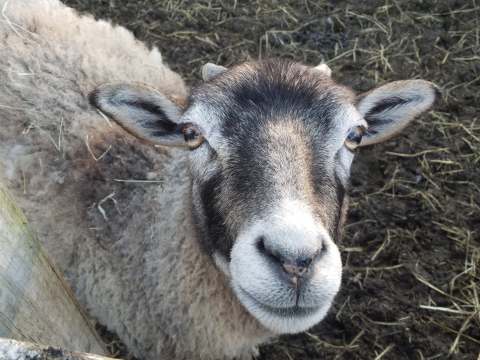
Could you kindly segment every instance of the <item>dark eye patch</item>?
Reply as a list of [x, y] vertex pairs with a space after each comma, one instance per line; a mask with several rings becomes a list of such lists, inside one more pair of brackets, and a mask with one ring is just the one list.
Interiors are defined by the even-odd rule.
[[[220, 193], [220, 185], [222, 181], [222, 177], [221, 173], [217, 173], [200, 186], [200, 197], [202, 205], [204, 224], [200, 224], [206, 233], [202, 234], [200, 241], [205, 251], [211, 256], [216, 250], [228, 260], [226, 261], [230, 261], [230, 254], [233, 243], [225, 224], [225, 220], [216, 203], [218, 194]], [[201, 221], [198, 217], [196, 221]]]

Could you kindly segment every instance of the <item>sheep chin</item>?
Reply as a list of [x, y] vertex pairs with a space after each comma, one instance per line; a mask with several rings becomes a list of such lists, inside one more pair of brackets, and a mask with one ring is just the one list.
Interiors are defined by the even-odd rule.
[[278, 308], [262, 304], [244, 290], [233, 282], [233, 287], [238, 299], [251, 315], [257, 319], [263, 326], [274, 333], [279, 335], [284, 334], [294, 334], [306, 331], [323, 320], [331, 306], [332, 302], [328, 301], [317, 307], [300, 307]]

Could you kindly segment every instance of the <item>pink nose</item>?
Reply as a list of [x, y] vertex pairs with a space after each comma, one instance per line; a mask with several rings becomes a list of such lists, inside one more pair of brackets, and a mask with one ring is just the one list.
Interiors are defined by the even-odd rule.
[[315, 251], [306, 251], [300, 252], [302, 255], [293, 256], [290, 254], [283, 253], [274, 247], [268, 246], [265, 236], [260, 236], [257, 240], [257, 247], [260, 252], [269, 258], [274, 264], [278, 265], [287, 276], [290, 282], [292, 282], [296, 287], [299, 278], [304, 278], [308, 276], [311, 266], [323, 251], [323, 246]]
[[282, 264], [283, 270], [287, 273], [294, 276], [301, 277], [307, 272], [312, 260], [311, 258], [302, 261], [306, 264], [304, 265], [298, 265], [298, 261], [297, 259], [297, 264], [285, 263]]

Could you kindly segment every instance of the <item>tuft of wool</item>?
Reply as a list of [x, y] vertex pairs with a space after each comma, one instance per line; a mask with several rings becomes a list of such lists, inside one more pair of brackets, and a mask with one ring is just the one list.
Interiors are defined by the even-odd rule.
[[148, 49], [127, 30], [77, 13], [55, 0], [0, 0], [3, 20], [0, 24], [0, 151], [0, 179], [14, 194], [53, 261], [61, 268], [79, 300], [93, 318], [117, 333], [135, 355], [147, 359], [195, 359], [249, 358], [258, 344], [271, 336], [243, 308], [232, 293], [225, 278], [198, 247], [190, 218], [190, 178], [184, 151], [154, 148], [138, 142], [88, 104], [87, 94], [98, 85], [110, 82], [142, 83], [155, 88], [179, 105], [186, 102], [187, 90], [181, 78], [164, 64], [157, 48]]

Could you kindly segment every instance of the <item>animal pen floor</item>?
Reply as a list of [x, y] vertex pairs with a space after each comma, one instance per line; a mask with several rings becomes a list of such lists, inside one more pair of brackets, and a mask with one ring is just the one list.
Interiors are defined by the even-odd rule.
[[361, 151], [353, 171], [349, 219], [341, 246], [344, 266], [343, 287], [327, 319], [306, 334], [285, 337], [261, 349], [261, 359], [477, 359], [480, 351], [480, 117], [477, 106], [480, 102], [480, 3], [476, 0], [426, 0], [410, 1], [384, 0], [353, 1], [273, 0], [268, 1], [216, 0], [191, 1], [183, 0], [64, 0], [69, 6], [128, 27], [140, 40], [159, 47], [168, 63], [192, 84], [199, 81], [199, 67], [207, 61], [227, 65], [259, 57], [280, 56], [315, 65], [323, 59], [331, 66], [335, 78], [359, 91], [368, 90], [376, 84], [394, 80], [419, 77], [433, 81], [442, 88], [443, 98], [428, 115], [424, 116], [398, 138]]

